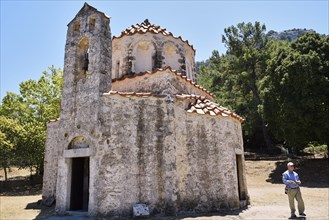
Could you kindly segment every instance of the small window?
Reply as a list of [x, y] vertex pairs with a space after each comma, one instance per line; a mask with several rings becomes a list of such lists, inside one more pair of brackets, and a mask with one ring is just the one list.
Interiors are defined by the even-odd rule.
[[191, 66], [188, 67], [189, 79], [191, 79], [193, 82], [193, 73], [191, 67]]
[[89, 49], [87, 49], [87, 50], [84, 54], [83, 65], [82, 67], [84, 78], [86, 78], [88, 74], [89, 58]]
[[94, 31], [95, 27], [96, 19], [95, 17], [90, 17], [89, 22], [89, 31], [92, 31], [90, 32]]
[[79, 35], [80, 31], [80, 22], [76, 21], [78, 22], [75, 22], [74, 27], [74, 35]]
[[115, 78], [119, 78], [120, 72], [120, 61], [117, 61], [116, 65], [115, 74]]

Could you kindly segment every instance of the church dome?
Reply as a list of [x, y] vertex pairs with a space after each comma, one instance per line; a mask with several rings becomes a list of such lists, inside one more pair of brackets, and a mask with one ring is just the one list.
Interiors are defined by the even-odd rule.
[[176, 37], [170, 32], [158, 25], [151, 24], [147, 18], [145, 21], [140, 24], [133, 25], [121, 32], [119, 36], [113, 37], [112, 44], [112, 79], [116, 79], [129, 75], [149, 71], [151, 72], [159, 68], [163, 68], [168, 67], [179, 72], [194, 82], [196, 77], [195, 74], [195, 63], [194, 58], [195, 54], [195, 50], [192, 45], [190, 45], [188, 41], [183, 40], [180, 36]]

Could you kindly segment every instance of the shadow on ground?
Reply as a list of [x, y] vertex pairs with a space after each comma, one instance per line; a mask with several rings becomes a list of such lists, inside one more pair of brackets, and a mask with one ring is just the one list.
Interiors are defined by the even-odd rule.
[[55, 216], [55, 212], [54, 205], [50, 207], [48, 207], [46, 206], [41, 204], [41, 200], [39, 200], [39, 201], [31, 203], [28, 203], [25, 208], [26, 209], [40, 210], [40, 212], [36, 218], [34, 219], [47, 219], [52, 216]]
[[[127, 217], [119, 217], [114, 219], [141, 219], [164, 220], [178, 220], [187, 218], [208, 217], [223, 217], [227, 216], [231, 218], [238, 217], [240, 213], [248, 209], [248, 207], [244, 207], [236, 210], [222, 210], [218, 212], [204, 213], [194, 213], [196, 212], [191, 213], [187, 212], [181, 213], [175, 216], [168, 216], [158, 215], [154, 216], [146, 217], [133, 218], [132, 215]], [[102, 217], [96, 218], [98, 217], [89, 217], [85, 215], [81, 215], [81, 213], [74, 214], [74, 212], [71, 212], [70, 215], [56, 215], [54, 208], [54, 204], [52, 207], [48, 207], [41, 205], [41, 201], [33, 203], [29, 203], [26, 207], [26, 209], [40, 209], [41, 211], [39, 215], [34, 219], [43, 220], [69, 220], [92, 219], [100, 219], [104, 220], [113, 218]]]
[[[294, 159], [290, 160], [295, 164], [295, 170], [299, 175], [303, 187], [308, 187], [325, 188], [329, 187], [329, 158], [325, 159]], [[269, 174], [269, 178], [265, 181], [275, 184], [282, 184], [282, 173], [287, 170], [287, 161], [277, 161], [276, 164], [276, 168]]]
[[35, 175], [31, 177], [29, 176], [18, 176], [13, 178], [9, 178], [8, 181], [1, 180], [0, 183], [0, 195], [3, 196], [17, 196], [32, 195], [36, 195], [41, 194], [42, 186], [42, 176], [37, 176]]

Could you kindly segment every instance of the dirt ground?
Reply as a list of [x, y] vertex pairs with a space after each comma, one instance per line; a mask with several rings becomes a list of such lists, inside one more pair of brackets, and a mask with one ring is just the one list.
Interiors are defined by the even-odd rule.
[[[248, 219], [252, 220], [273, 219], [288, 219], [290, 213], [287, 196], [284, 193], [284, 187], [281, 183], [281, 175], [285, 170], [286, 161], [276, 161], [262, 160], [260, 161], [246, 161], [247, 181], [249, 194], [251, 199], [251, 204], [247, 209], [215, 213], [200, 216], [157, 218], [158, 219], [174, 219], [197, 220], [229, 220], [236, 219], [241, 220]], [[3, 179], [3, 170], [0, 170], [0, 180], [1, 184], [0, 201], [0, 219], [43, 219], [54, 220], [77, 219], [87, 219], [83, 217], [62, 217], [54, 216], [54, 212], [53, 208], [44, 208], [37, 204], [37, 201], [41, 199], [41, 189], [40, 180], [36, 179], [30, 184], [25, 184], [23, 188], [21, 185], [26, 181], [30, 183], [28, 179], [29, 172], [25, 170], [12, 169], [9, 175], [12, 186], [9, 190], [4, 190]], [[294, 161], [303, 184], [301, 188], [306, 209], [307, 219], [322, 220], [329, 219], [329, 183], [328, 178], [329, 168], [328, 159], [314, 159], [312, 160], [296, 160]]]

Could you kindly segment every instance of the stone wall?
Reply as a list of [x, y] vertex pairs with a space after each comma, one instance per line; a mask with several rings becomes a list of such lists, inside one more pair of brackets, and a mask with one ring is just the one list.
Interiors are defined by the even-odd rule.
[[[88, 120], [84, 121], [79, 129], [71, 123], [62, 121], [49, 124], [46, 153], [43, 198], [56, 194], [56, 212], [63, 213], [69, 209], [71, 183], [71, 159], [75, 157], [90, 157], [89, 215], [106, 216], [130, 216], [134, 203], [148, 203], [152, 214], [160, 213], [175, 214], [181, 211], [198, 211], [202, 212], [217, 211], [224, 208], [239, 208], [238, 184], [236, 168], [236, 150], [242, 151], [242, 138], [240, 122], [229, 117], [223, 117], [185, 113], [189, 100], [174, 100], [170, 103], [166, 98], [146, 97], [123, 97], [119, 95], [106, 95], [101, 98], [100, 114], [99, 123], [93, 132], [88, 129]], [[85, 137], [88, 143], [88, 148], [74, 149], [68, 149], [74, 137]]]
[[150, 204], [151, 209], [154, 213], [159, 212], [164, 212], [170, 209], [170, 203], [166, 203], [174, 188], [172, 180], [175, 176], [174, 168], [172, 163], [173, 155], [169, 155], [174, 152], [173, 127], [172, 115], [174, 112], [173, 105], [167, 105], [163, 99], [149, 98], [133, 99], [117, 96], [108, 97], [103, 97], [104, 104], [102, 108], [102, 130], [103, 136], [96, 155], [96, 160], [99, 161], [99, 169], [96, 188], [97, 194], [97, 205], [100, 213], [108, 215], [129, 215], [132, 210], [133, 204], [140, 202], [146, 202]]
[[235, 149], [242, 149], [242, 139], [239, 132], [241, 128], [240, 123], [227, 117], [220, 118], [207, 115], [185, 114], [177, 114], [176, 121], [181, 123], [177, 123], [175, 133], [180, 135], [176, 136], [177, 146], [176, 156], [178, 177], [178, 189], [180, 198], [179, 208], [185, 210], [208, 211], [217, 211], [223, 208], [234, 208], [239, 207], [238, 188], [236, 166]]
[[52, 122], [48, 123], [47, 130], [46, 145], [45, 150], [44, 167], [43, 184], [42, 193], [42, 197], [43, 201], [55, 199], [56, 195], [57, 172], [58, 170], [58, 151], [60, 147], [61, 146], [57, 144], [58, 142], [58, 138], [60, 130], [59, 127], [59, 121], [55, 121], [57, 122]]
[[242, 149], [241, 137], [237, 131], [241, 128], [239, 122], [228, 117], [222, 118], [186, 113], [183, 107], [188, 104], [181, 101], [167, 103], [164, 98], [158, 98], [122, 97], [118, 95], [112, 95], [103, 97], [101, 136], [94, 159], [97, 163], [95, 178], [95, 204], [100, 215], [115, 216], [131, 215], [133, 204], [140, 202], [149, 204], [151, 213], [160, 213], [174, 214], [180, 211], [216, 211], [222, 208], [239, 208], [239, 203], [235, 155], [235, 148]]

